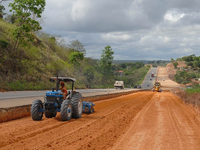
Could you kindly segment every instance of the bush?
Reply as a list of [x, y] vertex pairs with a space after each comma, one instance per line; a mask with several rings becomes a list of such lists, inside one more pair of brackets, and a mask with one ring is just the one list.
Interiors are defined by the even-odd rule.
[[0, 47], [4, 49], [7, 48], [9, 43], [3, 39], [1, 39], [0, 42]]

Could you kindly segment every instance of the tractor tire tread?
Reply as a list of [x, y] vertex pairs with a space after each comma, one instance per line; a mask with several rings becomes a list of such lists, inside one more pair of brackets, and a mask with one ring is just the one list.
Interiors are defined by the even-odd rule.
[[[71, 120], [71, 116], [73, 115], [69, 116], [68, 115], [68, 105], [72, 105], [71, 104], [69, 100], [65, 100], [62, 102], [61, 109], [61, 117], [62, 121], [66, 121]], [[72, 110], [71, 109], [71, 111], [72, 111]]]
[[42, 119], [43, 115], [43, 112], [40, 113], [42, 114], [39, 114], [38, 109], [42, 109], [43, 108], [43, 104], [41, 100], [37, 99], [38, 100], [33, 101], [31, 108], [31, 114], [32, 118], [34, 121], [38, 121]]
[[79, 114], [79, 110], [78, 105], [80, 98], [81, 100], [82, 106], [81, 107], [83, 108], [83, 99], [81, 94], [80, 93], [77, 93], [73, 94], [73, 95], [71, 99], [72, 107], [73, 110], [72, 117], [76, 119], [80, 118], [82, 115], [83, 109], [82, 110]]

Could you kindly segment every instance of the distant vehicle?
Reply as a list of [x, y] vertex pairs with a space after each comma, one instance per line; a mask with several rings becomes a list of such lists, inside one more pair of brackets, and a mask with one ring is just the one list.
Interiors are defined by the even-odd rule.
[[118, 89], [124, 89], [124, 82], [122, 81], [115, 81], [114, 88], [116, 89], [120, 88]]
[[151, 77], [150, 80], [152, 80]]
[[135, 85], [134, 88], [137, 89], [141, 89], [142, 88], [141, 85]]
[[152, 77], [154, 77], [154, 73], [152, 71], [151, 76]]

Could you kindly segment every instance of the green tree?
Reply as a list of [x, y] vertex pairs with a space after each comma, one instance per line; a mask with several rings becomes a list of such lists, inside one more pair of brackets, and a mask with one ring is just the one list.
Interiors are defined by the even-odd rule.
[[175, 69], [177, 69], [178, 63], [179, 62], [174, 62], [173, 64]]
[[2, 16], [6, 14], [3, 12], [5, 9], [5, 8], [2, 4], [1, 6], [1, 2], [5, 1], [7, 0], [1, 0], [0, 3], [0, 19], [2, 19], [4, 17]]
[[171, 57], [171, 63], [175, 62], [174, 61], [173, 57], [172, 59]]
[[93, 67], [91, 66], [86, 66], [83, 71], [84, 75], [84, 77], [85, 75], [87, 79], [90, 83], [94, 78], [94, 71], [95, 71]]
[[71, 52], [70, 55], [70, 60], [69, 60], [71, 64], [72, 64], [77, 67], [80, 66], [80, 60], [83, 60], [84, 56], [83, 53], [79, 52]]
[[195, 57], [197, 56], [193, 57], [194, 62], [195, 61], [199, 61], [199, 57]]
[[127, 67], [125, 63], [123, 63], [121, 64], [119, 65], [124, 69]]
[[8, 23], [14, 24], [16, 19], [16, 16], [12, 14], [11, 16], [10, 14], [5, 17], [5, 21], [10, 22]]
[[34, 37], [33, 34], [33, 32], [37, 31], [41, 29], [42, 29], [38, 21], [31, 19], [32, 14], [38, 18], [41, 18], [41, 15], [45, 8], [45, 4], [46, 4], [45, 0], [14, 0], [14, 2], [9, 4], [9, 7], [11, 7], [11, 11], [17, 19], [16, 20], [16, 24], [17, 26], [13, 32], [13, 35], [16, 41], [14, 48], [15, 51], [16, 47], [17, 49], [18, 43], [25, 45], [27, 45], [27, 42], [32, 42]]
[[100, 61], [100, 64], [102, 72], [104, 78], [111, 76], [112, 74], [111, 67], [112, 69], [112, 61], [114, 57], [113, 55], [114, 53], [112, 50], [111, 46], [109, 45], [107, 46], [106, 46], [104, 50], [103, 49]]
[[77, 40], [73, 40], [73, 42], [72, 40], [68, 46], [69, 48], [75, 51], [81, 52], [81, 53], [85, 54], [86, 52], [86, 51], [83, 44]]
[[194, 61], [194, 66], [195, 68], [200, 67], [200, 61]]
[[193, 61], [189, 61], [185, 63], [187, 64], [187, 66], [195, 67], [194, 66], [194, 65]]
[[183, 61], [183, 59], [181, 58], [177, 58], [176, 61]]
[[189, 61], [193, 61], [194, 53], [193, 55], [187, 56], [182, 57], [183, 60], [189, 62]]

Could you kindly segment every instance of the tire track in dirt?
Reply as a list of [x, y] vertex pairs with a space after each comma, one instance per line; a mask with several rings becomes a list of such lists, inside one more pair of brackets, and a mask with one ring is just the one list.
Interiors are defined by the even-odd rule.
[[[175, 96], [171, 96], [171, 97], [173, 101], [171, 101], [171, 110], [176, 109], [177, 110], [173, 115], [177, 128], [181, 136], [182, 144], [183, 145], [182, 149], [188, 150], [189, 149], [200, 149], [200, 142], [199, 144], [200, 138], [200, 133], [199, 128], [200, 124], [199, 120], [196, 119], [197, 116], [199, 116], [192, 107], [185, 105], [179, 98]], [[174, 106], [178, 106], [175, 108], [174, 107]], [[175, 104], [172, 104], [173, 103]]]
[[[5, 135], [9, 136], [7, 138], [12, 140], [7, 141], [7, 143], [3, 141], [0, 141], [0, 147], [2, 147], [11, 143], [17, 142], [21, 140], [25, 139], [29, 137], [33, 137], [33, 136], [47, 132], [53, 129], [59, 128], [63, 126], [67, 123], [69, 124], [77, 120], [75, 119], [73, 119], [67, 122], [62, 122], [60, 117], [60, 113], [59, 112], [56, 118], [49, 119], [45, 118], [41, 121], [31, 121], [33, 120], [29, 117], [26, 117], [26, 120], [25, 118], [4, 123], [0, 124], [0, 130], [0, 135], [4, 135], [5, 139], [7, 137]], [[3, 127], [1, 127], [2, 124], [6, 124], [7, 128], [9, 128], [9, 131], [7, 130], [1, 130], [1, 128], [3, 129]], [[109, 106], [103, 105], [100, 107], [100, 111], [107, 108]], [[114, 103], [115, 102], [111, 103], [111, 102], [108, 104], [113, 105]], [[13, 138], [13, 136], [16, 137], [17, 135], [17, 138]], [[83, 117], [87, 115], [83, 114]], [[135, 95], [137, 98], [137, 93]], [[50, 125], [53, 123], [55, 125]], [[105, 101], [106, 103], [106, 100], [102, 100]], [[108, 101], [110, 101], [109, 99]], [[98, 103], [97, 101], [96, 103]], [[20, 120], [20, 122], [18, 121]], [[56, 121], [57, 119], [57, 123]]]
[[169, 115], [170, 121], [172, 125], [174, 132], [175, 130], [176, 139], [178, 143], [179, 146], [177, 147], [182, 150], [183, 148], [183, 144], [181, 139], [180, 132], [179, 133], [178, 128], [176, 124], [175, 125], [175, 120], [171, 110], [173, 110], [172, 106], [171, 102], [172, 104], [172, 102], [168, 100], [166, 101], [167, 103], [167, 107]]
[[[133, 119], [131, 125], [127, 131], [117, 140], [115, 144], [111, 149], [114, 150], [134, 149], [135, 150], [140, 149], [142, 145], [146, 135], [145, 133], [141, 132], [136, 133], [139, 126], [144, 123], [144, 115], [154, 103], [155, 99], [154, 97], [157, 95], [154, 95], [150, 100], [142, 109]], [[137, 143], [135, 143], [135, 139], [131, 137], [134, 135], [135, 135], [137, 140]], [[134, 143], [136, 144], [133, 144]]]
[[[131, 94], [127, 96], [122, 96], [118, 98], [111, 99], [107, 101], [97, 102], [95, 108], [96, 112], [91, 115], [83, 115], [83, 117], [77, 120], [73, 119], [68, 122], [60, 122], [59, 116], [54, 119], [44, 119], [40, 122], [33, 122], [29, 117], [1, 124], [0, 127], [0, 131], [3, 130], [6, 125], [10, 127], [14, 127], [13, 122], [20, 124], [20, 122], [24, 122], [26, 126], [24, 128], [21, 124], [21, 128], [25, 130], [20, 130], [19, 128], [15, 129], [11, 128], [10, 131], [12, 132], [1, 132], [1, 135], [5, 137], [3, 141], [1, 142], [0, 147], [4, 149], [15, 149], [18, 147], [30, 148], [31, 147], [35, 149], [40, 149], [49, 148], [55, 147], [61, 145], [61, 149], [64, 146], [59, 142], [64, 140], [65, 138], [68, 142], [64, 144], [72, 147], [77, 147], [76, 141], [85, 141], [84, 137], [88, 140], [102, 139], [101, 134], [93, 138], [91, 138], [88, 134], [94, 135], [92, 133], [100, 130], [104, 133], [106, 129], [103, 124], [106, 124], [106, 122], [113, 123], [108, 121], [110, 116], [113, 121], [117, 113], [119, 117], [117, 119], [122, 121], [128, 112], [129, 114], [130, 109], [141, 109], [144, 104], [149, 99], [147, 97], [154, 94], [146, 94], [142, 92], [139, 93]], [[130, 107], [124, 113], [123, 117], [119, 112], [123, 110], [128, 107]], [[94, 131], [89, 131], [91, 127], [94, 128], [92, 124], [96, 124]], [[130, 104], [131, 100], [134, 105], [132, 107]], [[81, 132], [84, 133], [83, 136], [79, 136]], [[48, 137], [47, 140], [40, 140], [45, 138]], [[143, 97], [146, 97], [146, 99], [142, 101]], [[83, 147], [85, 142], [84, 142], [81, 142]], [[128, 121], [128, 118], [125, 117], [125, 120]], [[120, 127], [124, 127], [123, 123]], [[84, 145], [88, 148], [88, 144]], [[98, 126], [99, 123], [102, 126]], [[73, 139], [70, 144], [70, 140]], [[71, 136], [73, 138], [68, 138]], [[75, 134], [75, 137], [72, 136]], [[53, 124], [55, 125], [48, 125]]]
[[107, 149], [116, 149], [153, 150], [157, 149], [168, 150], [196, 150], [200, 149], [200, 129], [199, 131], [200, 122], [198, 119], [200, 115], [196, 113], [192, 107], [186, 105], [177, 97], [170, 92], [155, 93], [145, 91], [147, 92], [140, 92], [101, 101], [95, 102], [95, 112], [89, 115], [85, 114], [79, 119], [73, 119], [66, 122], [62, 122], [59, 113], [56, 118], [49, 119], [45, 118], [41, 121], [32, 121], [31, 117], [29, 117], [2, 123], [0, 125], [0, 137], [4, 137], [0, 141], [0, 149], [5, 149], [9, 150], [16, 149], [64, 149], [73, 149], [90, 150], [94, 149], [98, 150]]
[[198, 120], [193, 118], [193, 115], [197, 115], [193, 109], [188, 109], [188, 106], [181, 102], [179, 98], [175, 97], [172, 93], [168, 92], [163, 92], [161, 93], [156, 93], [148, 104], [146, 104], [143, 108], [137, 115], [130, 124], [129, 129], [127, 129], [125, 133], [121, 136], [118, 139], [110, 149], [115, 150], [133, 150], [131, 149], [138, 150], [153, 150], [157, 149], [168, 150], [195, 150], [200, 149], [200, 144], [198, 126], [200, 125]]
[[[129, 125], [131, 121], [143, 107], [148, 103], [150, 97], [151, 98], [154, 94], [152, 93], [148, 93], [148, 94], [141, 96], [143, 97], [138, 98], [136, 102], [139, 104], [131, 103], [130, 102], [126, 105], [125, 109], [123, 108], [120, 110], [124, 112], [124, 114], [120, 113], [122, 112], [117, 112], [108, 118], [109, 119], [111, 124], [115, 123], [115, 126], [112, 125], [111, 127], [102, 133], [96, 138], [92, 140], [91, 139], [90, 145], [85, 144], [81, 146], [80, 150], [81, 149], [106, 149], [113, 145], [114, 141], [122, 134], [125, 132]], [[99, 145], [99, 141], [102, 141], [103, 139], [105, 144], [101, 146]], [[114, 118], [115, 117], [119, 117], [118, 122], [115, 120], [114, 119], [110, 120], [110, 118]], [[112, 139], [113, 133], [115, 134], [114, 139]], [[117, 126], [119, 128], [115, 128]], [[112, 129], [113, 127], [114, 127], [114, 129]]]

